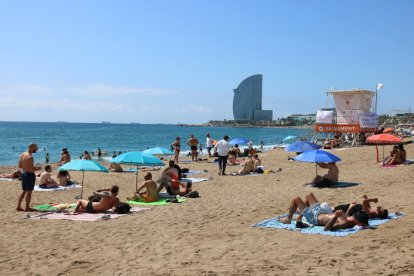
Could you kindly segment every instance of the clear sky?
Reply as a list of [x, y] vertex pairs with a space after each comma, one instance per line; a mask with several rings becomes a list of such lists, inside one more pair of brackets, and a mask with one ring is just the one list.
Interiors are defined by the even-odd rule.
[[254, 74], [263, 74], [263, 109], [273, 109], [275, 118], [297, 113], [314, 113], [318, 109], [327, 105], [327, 98], [324, 92], [335, 86], [336, 90], [358, 88], [374, 90], [377, 83], [384, 83], [379, 95], [379, 113], [387, 113], [393, 109], [407, 110], [414, 107], [413, 78], [414, 72], [414, 1], [307, 0], [299, 1], [187, 0], [83, 1], [36, 1], [0, 0], [0, 120], [33, 121], [59, 121], [82, 122], [201, 123], [213, 119], [233, 119], [232, 107], [233, 91], [243, 79]]

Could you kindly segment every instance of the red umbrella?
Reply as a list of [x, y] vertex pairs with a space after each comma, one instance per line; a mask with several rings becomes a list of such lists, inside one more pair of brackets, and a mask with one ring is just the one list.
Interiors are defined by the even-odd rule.
[[[397, 144], [402, 143], [402, 140], [399, 138], [393, 135], [389, 134], [377, 134], [379, 135], [375, 135], [368, 137], [366, 141], [367, 143], [376, 144], [376, 150], [377, 158], [377, 162], [379, 162], [378, 151], [378, 144], [383, 145]], [[384, 146], [383, 148], [383, 158], [384, 156]]]

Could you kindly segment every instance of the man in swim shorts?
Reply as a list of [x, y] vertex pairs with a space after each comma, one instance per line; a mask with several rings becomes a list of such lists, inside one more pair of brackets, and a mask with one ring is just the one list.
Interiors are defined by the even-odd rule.
[[117, 197], [119, 190], [119, 186], [115, 185], [110, 188], [98, 190], [93, 194], [101, 197], [100, 202], [95, 202], [82, 199], [78, 201], [75, 209], [72, 214], [75, 214], [80, 212], [93, 213], [98, 213], [106, 211], [118, 205], [119, 204], [119, 200]]
[[[145, 181], [141, 187], [140, 186], [136, 192], [135, 192], [133, 197], [128, 200], [141, 200], [145, 202], [154, 202], [158, 200], [159, 199], [159, 195], [158, 188], [156, 182], [152, 180], [152, 174], [148, 171], [144, 177]], [[146, 191], [141, 193], [139, 192], [144, 189], [145, 187]]]
[[191, 137], [190, 138], [187, 142], [187, 145], [190, 146], [191, 150], [192, 162], [197, 161], [198, 153], [198, 149], [197, 147], [198, 143], [199, 143], [197, 138], [195, 138], [193, 134], [189, 136]]
[[315, 177], [311, 183], [307, 183], [306, 185], [311, 185], [315, 187], [331, 187], [335, 185], [338, 181], [339, 177], [339, 170], [335, 162], [332, 162], [328, 163], [315, 163], [320, 167], [326, 169], [328, 169], [328, 173], [322, 176], [318, 175]]
[[288, 216], [278, 219], [285, 224], [290, 224], [294, 214], [298, 209], [299, 214], [296, 218], [296, 222], [301, 222], [303, 216], [309, 224], [323, 226], [325, 231], [330, 231], [340, 229], [351, 228], [356, 225], [363, 226], [368, 226], [369, 215], [364, 211], [356, 212], [352, 217], [340, 210], [333, 212], [331, 208], [325, 203], [319, 203], [313, 193], [308, 193], [304, 201], [299, 197], [294, 197], [290, 203]]
[[[30, 144], [27, 151], [21, 154], [18, 165], [23, 172], [21, 177], [22, 181], [22, 189], [23, 191], [20, 196], [18, 200], [18, 204], [16, 210], [19, 211], [36, 211], [30, 207], [31, 197], [35, 185], [36, 177], [34, 172], [40, 168], [34, 166], [34, 159], [32, 155], [34, 153], [38, 150], [38, 146], [35, 144]], [[26, 202], [25, 209], [21, 209], [21, 203], [25, 197]]]

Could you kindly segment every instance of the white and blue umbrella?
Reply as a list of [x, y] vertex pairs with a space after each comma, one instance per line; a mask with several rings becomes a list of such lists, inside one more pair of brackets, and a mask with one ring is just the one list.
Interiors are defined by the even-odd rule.
[[245, 138], [239, 137], [237, 138], [235, 138], [229, 141], [229, 144], [232, 145], [237, 145], [235, 144], [242, 145], [247, 144], [249, 141], [250, 140]]
[[154, 156], [150, 154], [136, 151], [132, 152], [127, 152], [120, 155], [109, 161], [112, 163], [134, 165], [137, 167], [136, 176], [136, 190], [137, 190], [138, 183], [137, 185], [138, 180], [138, 167], [141, 166], [164, 166], [164, 163], [160, 160]]
[[108, 169], [104, 167], [104, 166], [97, 162], [92, 160], [74, 160], [65, 164], [57, 169], [59, 171], [83, 171], [82, 178], [81, 193], [80, 198], [84, 197], [83, 196], [83, 192], [84, 174], [85, 171], [106, 172], [108, 172]]
[[307, 141], [297, 141], [287, 146], [285, 150], [288, 152], [304, 152], [321, 148], [321, 146]]
[[158, 147], [154, 147], [156, 148], [151, 148], [143, 151], [143, 153], [151, 154], [152, 155], [172, 155], [174, 154], [170, 149]]

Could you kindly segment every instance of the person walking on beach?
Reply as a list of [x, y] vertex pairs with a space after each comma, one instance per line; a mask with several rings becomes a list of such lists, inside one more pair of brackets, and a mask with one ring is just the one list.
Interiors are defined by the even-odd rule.
[[[34, 165], [34, 159], [32, 154], [37, 152], [38, 148], [37, 144], [30, 144], [27, 151], [21, 154], [19, 160], [18, 166], [22, 171], [22, 192], [18, 200], [18, 204], [16, 210], [19, 211], [34, 211], [34, 209], [30, 208], [31, 196], [34, 189], [35, 184], [36, 180], [35, 171], [36, 170], [40, 169]], [[21, 204], [24, 198], [26, 199], [25, 209], [21, 209]]]
[[212, 157], [211, 152], [211, 150], [213, 146], [212, 140], [210, 136], [210, 133], [207, 133], [206, 136], [206, 146], [209, 158], [211, 158]]
[[229, 149], [229, 145], [228, 143], [229, 137], [226, 135], [225, 135], [222, 140], [219, 141], [214, 147], [214, 153], [217, 153], [218, 155], [219, 173], [217, 174], [221, 175], [225, 175], [225, 172], [227, 161]]
[[180, 155], [181, 143], [181, 139], [180, 137], [176, 137], [176, 140], [172, 143], [171, 147], [173, 147], [174, 151], [174, 162], [177, 163], [178, 163], [179, 153]]
[[200, 143], [199, 148], [199, 154], [202, 155], [203, 155], [203, 150], [202, 143]]
[[197, 146], [199, 142], [197, 138], [196, 139], [192, 133], [190, 136], [190, 138], [187, 142], [187, 145], [190, 146], [192, 159], [193, 163], [195, 161], [197, 161], [198, 153], [198, 148]]

